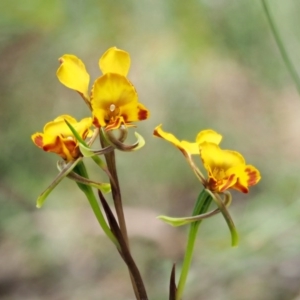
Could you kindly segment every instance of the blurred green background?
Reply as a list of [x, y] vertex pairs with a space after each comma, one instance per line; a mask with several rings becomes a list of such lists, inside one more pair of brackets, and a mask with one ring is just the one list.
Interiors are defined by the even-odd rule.
[[[179, 138], [193, 140], [200, 129], [211, 128], [223, 134], [222, 147], [240, 151], [250, 163], [261, 169], [262, 181], [247, 195], [233, 193], [234, 200], [230, 210], [240, 234], [239, 248], [231, 248], [229, 232], [221, 216], [216, 216], [204, 222], [200, 231], [184, 299], [245, 300], [300, 300], [300, 212], [299, 157], [300, 99], [279, 54], [259, 0], [193, 0], [187, 1], [165, 0], [114, 0], [73, 0], [31, 1], [3, 0], [0, 4], [1, 141], [0, 220], [0, 298], [33, 300], [94, 299], [134, 300], [126, 268], [111, 244], [103, 235], [83, 195], [70, 180], [64, 180], [53, 192], [42, 209], [35, 209], [35, 200], [56, 175], [56, 155], [45, 153], [33, 145], [30, 138], [31, 134], [42, 129], [45, 123], [62, 114], [70, 114], [79, 119], [88, 116], [89, 112], [80, 97], [60, 84], [55, 75], [59, 57], [66, 53], [78, 55], [84, 62], [93, 80], [99, 75], [98, 59], [107, 48], [116, 46], [129, 52], [132, 60], [129, 77], [138, 91], [140, 102], [150, 109], [152, 118], [138, 124], [138, 132], [146, 138], [146, 146], [136, 153], [118, 153], [119, 173], [133, 254], [145, 280], [150, 299], [158, 300], [167, 299], [169, 275], [173, 262], [177, 262], [179, 272], [187, 228], [172, 228], [154, 218], [160, 214], [179, 216], [189, 215], [201, 187], [179, 151], [166, 142], [152, 137], [153, 128], [162, 122], [165, 130], [172, 132]], [[299, 22], [300, 2], [295, 0], [271, 0], [270, 6], [284, 42], [296, 68], [300, 71], [300, 26]], [[91, 177], [100, 180], [106, 178], [89, 162]]]

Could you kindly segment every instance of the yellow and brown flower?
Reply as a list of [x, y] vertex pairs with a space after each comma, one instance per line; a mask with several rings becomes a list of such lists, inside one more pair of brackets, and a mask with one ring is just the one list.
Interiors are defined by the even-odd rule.
[[68, 115], [61, 115], [53, 121], [47, 123], [44, 127], [43, 133], [38, 132], [32, 135], [31, 137], [35, 145], [40, 148], [47, 152], [52, 152], [57, 154], [67, 161], [71, 161], [74, 160], [80, 156], [79, 144], [71, 131], [65, 121], [65, 120], [69, 122], [82, 138], [85, 139], [93, 133], [90, 129], [92, 122], [92, 118], [85, 118], [78, 122], [72, 117]]
[[99, 61], [99, 66], [103, 75], [96, 79], [92, 88], [91, 93], [89, 93], [89, 85], [90, 77], [82, 61], [73, 55], [64, 55], [59, 59], [61, 64], [57, 72], [57, 76], [61, 83], [70, 88], [77, 91], [81, 95], [92, 110], [93, 116], [93, 124], [97, 127], [103, 127], [107, 130], [117, 129], [123, 124], [126, 126], [132, 126], [132, 122], [144, 120], [149, 117], [149, 111], [142, 104], [138, 102], [138, 95], [133, 85], [126, 77], [130, 67], [130, 55], [125, 51], [112, 47], [103, 54]]
[[207, 188], [214, 192], [223, 192], [231, 188], [240, 191], [244, 193], [248, 193], [249, 187], [255, 185], [261, 178], [260, 173], [253, 165], [247, 165], [243, 156], [239, 152], [228, 150], [223, 150], [216, 144], [206, 142], [200, 145], [200, 155], [204, 166], [208, 173]]

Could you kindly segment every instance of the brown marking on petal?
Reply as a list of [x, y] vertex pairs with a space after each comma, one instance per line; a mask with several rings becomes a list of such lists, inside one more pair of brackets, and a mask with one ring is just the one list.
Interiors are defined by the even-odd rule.
[[157, 129], [154, 129], [153, 134], [155, 136], [162, 138], [162, 136], [158, 133]]
[[81, 137], [84, 141], [85, 140], [88, 134], [89, 130], [87, 129], [82, 133]]
[[105, 127], [105, 130], [106, 132], [112, 130], [119, 128], [116, 126], [116, 123], [111, 123], [113, 124], [110, 124]]
[[70, 143], [65, 143], [65, 145], [67, 148], [70, 154], [74, 159], [78, 158], [81, 154], [81, 153], [77, 144], [75, 143], [76, 144]]
[[105, 127], [105, 131], [109, 131], [112, 130], [117, 129], [122, 125], [124, 124], [126, 127], [126, 124], [123, 119], [123, 118], [118, 117], [118, 118], [114, 120], [110, 120], [112, 121]]
[[123, 119], [125, 122], [125, 123], [128, 122], [128, 116], [127, 115], [123, 113], [122, 115]]
[[82, 136], [81, 136], [84, 141], [86, 139], [88, 135], [90, 130], [89, 129], [88, 127], [86, 130], [85, 128], [85, 130], [82, 134]]
[[64, 139], [60, 142], [63, 144], [62, 149], [63, 155], [62, 153], [58, 154], [62, 157], [66, 157], [65, 159], [69, 160], [68, 161], [73, 159], [74, 157], [75, 159], [78, 158], [80, 156], [80, 152], [78, 147], [78, 143], [72, 139]]
[[148, 110], [140, 109], [138, 113], [138, 118], [139, 120], [143, 120], [147, 119], [149, 114]]
[[97, 118], [94, 116], [93, 121], [94, 126], [98, 128], [102, 127], [101, 126]]
[[176, 148], [179, 149], [184, 156], [188, 159], [191, 159], [191, 157], [189, 153], [187, 152], [186, 151], [184, 148], [178, 147]]
[[218, 191], [218, 183], [214, 178], [210, 177], [209, 178], [207, 182], [206, 186], [210, 191], [214, 192]]
[[239, 191], [244, 193], [248, 193], [249, 191], [248, 187], [244, 186], [240, 184], [239, 179], [234, 186], [232, 188]]
[[[231, 187], [231, 183], [232, 184], [234, 177], [235, 179], [235, 174], [231, 174], [227, 180], [226, 184], [221, 188], [223, 189], [220, 189], [220, 192], [222, 192], [226, 190], [230, 187]], [[226, 180], [225, 178], [224, 180]]]
[[256, 184], [257, 183], [259, 179], [259, 175], [257, 171], [255, 170], [251, 170], [251, 168], [246, 168], [245, 171], [246, 172], [248, 176], [248, 181], [247, 179], [248, 186], [252, 186]]
[[34, 142], [39, 148], [43, 148], [43, 137], [40, 135], [39, 135], [34, 138]]
[[60, 137], [58, 136], [57, 135], [55, 142], [51, 144], [47, 144], [43, 146], [43, 150], [47, 152], [50, 152], [55, 153], [62, 157], [64, 159], [68, 158], [67, 157], [63, 150], [62, 142]]
[[64, 61], [62, 57], [58, 59], [58, 60], [61, 65]]
[[57, 136], [54, 143], [49, 144], [45, 144], [43, 147], [43, 150], [47, 152], [51, 152], [59, 154], [63, 151], [62, 150], [61, 140], [59, 136]]
[[63, 142], [67, 149], [71, 152], [77, 147], [77, 142], [71, 139], [65, 139], [67, 140], [63, 140], [65, 141]]

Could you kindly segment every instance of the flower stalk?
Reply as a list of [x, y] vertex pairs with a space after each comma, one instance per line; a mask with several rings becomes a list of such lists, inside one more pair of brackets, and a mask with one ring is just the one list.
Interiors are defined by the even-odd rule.
[[98, 192], [100, 200], [107, 216], [108, 221], [112, 229], [112, 230], [120, 244], [120, 248], [119, 252], [121, 256], [128, 268], [130, 275], [130, 277], [136, 298], [138, 300], [146, 300], [148, 299], [145, 287], [142, 278], [135, 262], [130, 252], [129, 248], [119, 227], [116, 220], [107, 203], [103, 195], [100, 190]]
[[[176, 296], [176, 300], [181, 300], [185, 288], [186, 282], [190, 267], [192, 259], [194, 248], [196, 238], [198, 230], [202, 220], [201, 220], [191, 223], [189, 230], [188, 238], [187, 243], [186, 250], [181, 271], [180, 277], [177, 289]], [[204, 189], [199, 195], [192, 214], [194, 216], [206, 213], [207, 212], [212, 201], [211, 195]]]
[[[114, 226], [118, 241], [121, 245], [121, 249], [120, 254], [122, 257], [128, 268], [133, 289], [137, 300], [148, 300], [143, 281], [140, 274], [138, 269], [131, 255], [124, 212], [123, 207], [121, 193], [117, 171], [116, 165], [115, 152], [113, 149], [111, 152], [104, 154], [106, 160], [111, 186], [112, 195], [119, 225], [119, 228], [109, 209], [105, 209], [107, 216], [110, 221], [111, 226]], [[100, 130], [100, 142], [102, 147], [104, 148], [109, 146], [109, 143], [104, 134], [103, 130]], [[106, 206], [106, 202], [101, 192], [99, 190], [99, 196], [101, 201], [104, 208], [104, 210]], [[121, 142], [125, 137], [126, 139], [127, 131], [125, 134], [121, 132], [121, 136], [120, 138]]]
[[[207, 193], [211, 195], [212, 198], [216, 203], [219, 208], [220, 212], [222, 213], [225, 220], [229, 228], [231, 235], [231, 243], [232, 247], [234, 247], [238, 246], [239, 239], [237, 231], [233, 221], [225, 205], [219, 195], [220, 194], [215, 194], [209, 190], [207, 189], [206, 188]], [[231, 199], [231, 196], [229, 192], [227, 192], [226, 197], [230, 197]], [[228, 201], [231, 202], [231, 200]]]
[[[113, 150], [110, 152], [105, 154], [105, 157], [108, 170], [111, 176], [110, 180], [113, 200], [121, 232], [126, 243], [128, 246], [128, 237], [126, 224], [123, 207], [121, 194], [119, 181], [116, 166], [115, 151]], [[100, 141], [103, 148], [107, 147], [109, 145], [107, 141], [104, 137], [102, 132], [100, 129]]]

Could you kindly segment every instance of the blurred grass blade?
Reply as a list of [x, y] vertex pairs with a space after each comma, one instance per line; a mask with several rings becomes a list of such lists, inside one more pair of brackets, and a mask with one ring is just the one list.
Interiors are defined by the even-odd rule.
[[282, 40], [276, 25], [271, 15], [269, 7], [267, 0], [262, 0], [262, 4], [267, 18], [276, 42], [283, 60], [295, 84], [299, 95], [300, 95], [300, 79], [296, 70], [291, 61], [282, 41]]

